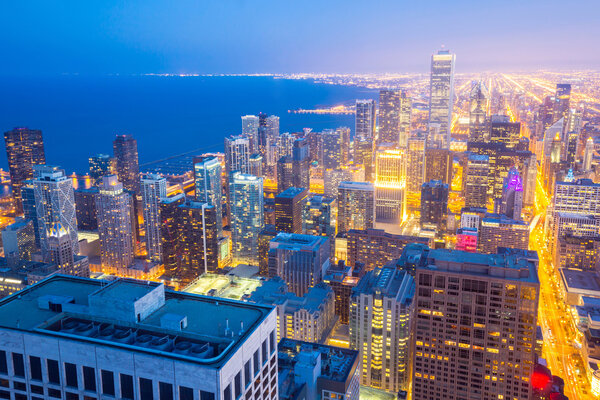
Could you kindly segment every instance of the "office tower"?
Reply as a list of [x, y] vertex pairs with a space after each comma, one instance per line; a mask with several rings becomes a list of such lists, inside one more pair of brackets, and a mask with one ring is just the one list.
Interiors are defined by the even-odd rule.
[[379, 92], [379, 115], [378, 120], [379, 132], [378, 142], [399, 144], [400, 138], [400, 99], [401, 91], [399, 90], [384, 89]]
[[104, 268], [115, 269], [125, 268], [129, 266], [133, 263], [135, 247], [134, 237], [132, 233], [134, 228], [132, 221], [133, 205], [131, 195], [123, 191], [123, 184], [119, 182], [116, 175], [110, 175], [102, 178], [102, 182], [99, 188], [99, 193], [96, 197], [96, 206], [100, 241], [101, 255], [101, 263]]
[[[196, 160], [194, 164], [195, 194], [196, 201], [215, 207], [217, 230], [219, 237], [222, 231], [222, 169], [219, 160], [215, 157], [205, 157], [200, 160]], [[260, 164], [262, 168], [262, 162]]]
[[137, 141], [130, 135], [117, 135], [115, 140], [113, 142], [113, 150], [116, 161], [118, 179], [123, 185], [125, 189], [136, 193], [136, 195], [140, 193], [140, 186], [139, 167]]
[[489, 155], [471, 154], [468, 155], [467, 166], [465, 173], [465, 188], [464, 193], [465, 203], [465, 207], [473, 207], [486, 208], [488, 203], [488, 185], [490, 168]]
[[230, 216], [231, 234], [233, 249], [233, 257], [235, 262], [240, 263], [245, 263], [253, 265], [258, 265], [258, 236], [264, 225], [264, 209], [263, 178], [241, 173], [235, 171], [230, 179], [230, 205], [231, 211]]
[[428, 148], [426, 152], [425, 161], [425, 182], [433, 180], [439, 180], [446, 184], [451, 184], [452, 178], [452, 173], [453, 155], [452, 151], [445, 149], [432, 149]]
[[185, 203], [185, 194], [179, 193], [173, 196], [158, 199], [158, 204], [159, 210], [158, 214], [160, 219], [159, 231], [160, 245], [159, 249], [162, 262], [165, 268], [165, 274], [170, 277], [176, 277], [178, 271], [179, 263], [178, 246], [180, 238], [179, 222], [179, 206]]
[[413, 209], [418, 209], [420, 206], [420, 200], [421, 186], [425, 178], [425, 138], [413, 137], [408, 139], [408, 147], [406, 155], [406, 180], [407, 202], [409, 207]]
[[349, 328], [350, 332], [350, 348], [360, 351], [361, 385], [396, 393], [402, 390], [408, 390], [410, 385], [410, 351], [411, 323], [414, 308], [415, 284], [413, 277], [405, 271], [401, 271], [393, 267], [377, 268], [367, 273], [353, 290], [351, 299]]
[[446, 139], [445, 133], [440, 129], [442, 129], [441, 124], [437, 123], [429, 123], [427, 127], [427, 149], [431, 148], [442, 149], [444, 148], [444, 143]]
[[84, 188], [79, 188], [74, 191], [74, 196], [76, 212], [77, 227], [79, 231], [96, 231], [98, 228], [98, 223], [96, 205], [96, 198], [99, 192], [98, 187], [93, 187], [88, 189]]
[[34, 174], [33, 187], [34, 185], [35, 206], [38, 222], [38, 227], [42, 252], [46, 258], [48, 247], [48, 239], [50, 231], [54, 229], [56, 224], [60, 224], [61, 236], [65, 231], [70, 240], [73, 254], [76, 255], [79, 251], [77, 231], [76, 213], [72, 180], [66, 176], [64, 170], [54, 166], [40, 165], [34, 166]]
[[324, 130], [321, 134], [322, 139], [323, 143], [323, 169], [336, 169], [342, 167], [342, 142], [343, 140], [341, 132], [332, 130]]
[[157, 174], [147, 174], [141, 180], [143, 214], [145, 229], [145, 235], [147, 258], [155, 262], [164, 262], [162, 250], [161, 226], [163, 222], [161, 218], [160, 209], [160, 204], [161, 200], [167, 197], [167, 182], [165, 178]]
[[280, 398], [286, 398], [290, 399], [298, 393], [302, 393], [306, 399], [334, 399], [359, 400], [359, 360], [357, 351], [336, 347], [298, 341], [285, 338], [278, 343], [279, 371], [279, 388]]
[[[264, 113], [260, 113], [259, 116], [258, 141], [258, 150], [261, 154], [265, 155], [269, 147], [274, 144], [279, 136], [279, 117], [275, 116], [269, 116]], [[241, 172], [245, 173], [244, 171]]]
[[23, 182], [21, 189], [22, 202], [24, 218], [32, 221], [34, 229], [35, 243], [38, 248], [41, 248], [40, 234], [36, 208], [35, 192], [32, 178]]
[[517, 169], [513, 167], [509, 172], [508, 176], [505, 180], [505, 183], [501, 200], [501, 207], [500, 212], [509, 218], [517, 220], [521, 220], [521, 213], [523, 205], [523, 183], [521, 178]]
[[565, 146], [563, 146], [563, 155], [562, 159], [568, 163], [570, 168], [574, 167], [577, 157], [577, 153], [579, 141], [579, 134], [573, 131], [569, 131], [565, 136]]
[[279, 193], [291, 187], [302, 187], [308, 189], [310, 185], [309, 168], [309, 163], [308, 142], [303, 138], [297, 139], [293, 142], [291, 155], [285, 156], [280, 158], [277, 163], [277, 189]]
[[303, 205], [302, 218], [302, 233], [317, 236], [328, 236], [333, 244], [336, 233], [337, 209], [336, 199], [319, 195], [312, 195], [307, 197]]
[[18, 261], [25, 260], [31, 261], [33, 253], [35, 252], [37, 248], [35, 242], [34, 226], [31, 220], [23, 219], [17, 219], [15, 222], [5, 227], [2, 231], [2, 243], [5, 257], [9, 266], [16, 265]]
[[105, 176], [117, 174], [117, 162], [115, 158], [110, 156], [106, 154], [98, 154], [93, 156], [88, 159], [89, 167], [89, 175], [92, 181], [92, 184], [96, 186], [102, 183], [102, 178]]
[[556, 244], [556, 248], [554, 260], [557, 269], [564, 268], [577, 269], [587, 271], [598, 271], [600, 267], [600, 236], [596, 234], [592, 236], [581, 236], [570, 234], [566, 234], [563, 236], [559, 237]]
[[13, 196], [15, 203], [15, 208], [17, 215], [23, 211], [21, 188], [26, 180], [33, 178], [33, 166], [45, 164], [45, 156], [43, 139], [41, 130], [33, 130], [26, 128], [16, 128], [4, 133], [5, 144], [10, 177]]
[[375, 193], [374, 187], [372, 183], [364, 182], [353, 182], [343, 181], [338, 188], [338, 232], [342, 233], [354, 229], [368, 229], [374, 227], [375, 217], [375, 201], [374, 197]]
[[487, 208], [467, 207], [461, 208], [460, 227], [463, 228], [471, 228], [479, 230], [480, 229], [481, 221], [487, 214]]
[[489, 132], [486, 125], [486, 119], [489, 106], [489, 93], [487, 88], [483, 82], [481, 80], [472, 82], [472, 84], [469, 101], [469, 141], [474, 142], [485, 142], [489, 140]]
[[507, 149], [515, 149], [519, 143], [520, 133], [520, 122], [511, 122], [509, 117], [504, 115], [494, 115], [491, 117], [490, 130], [490, 142], [495, 143], [505, 143]]
[[430, 87], [429, 116], [429, 124], [439, 124], [442, 141], [439, 147], [449, 149], [451, 124], [454, 100], [454, 73], [455, 55], [446, 50], [441, 50], [436, 54], [432, 55], [431, 64]]
[[511, 219], [503, 215], [493, 214], [487, 214], [481, 221], [478, 242], [478, 251], [481, 253], [495, 254], [499, 247], [508, 247], [527, 250], [529, 242], [529, 226], [526, 222], [519, 220]]
[[63, 274], [84, 277], [89, 277], [90, 273], [89, 266], [89, 261], [87, 257], [76, 255], [74, 251], [74, 244], [79, 244], [73, 242], [70, 236], [70, 232], [59, 222], [55, 222], [52, 228], [50, 228], [45, 239], [46, 247], [43, 251], [44, 262], [51, 264], [51, 270]]
[[240, 172], [244, 174], [249, 173], [249, 158], [251, 154], [250, 145], [250, 139], [246, 136], [241, 135], [239, 136], [231, 136], [225, 138], [225, 161], [226, 171], [228, 179], [231, 179], [234, 172]]
[[446, 224], [449, 189], [448, 184], [445, 184], [438, 180], [431, 180], [431, 181], [424, 183], [421, 190], [421, 210], [420, 219], [421, 225], [431, 224], [434, 225], [440, 229], [445, 229]]
[[257, 152], [259, 151], [258, 145], [259, 139], [259, 117], [254, 115], [246, 115], [241, 117], [242, 127], [242, 134], [251, 138], [252, 151]]
[[283, 133], [277, 138], [278, 154], [279, 157], [288, 156], [292, 156], [292, 150], [293, 144], [296, 139], [296, 137], [288, 132]]
[[365, 172], [365, 181], [372, 182], [374, 178], [374, 153], [373, 138], [354, 138], [354, 164], [363, 165]]
[[365, 100], [356, 100], [355, 121], [355, 129], [354, 140], [363, 138], [370, 139], [375, 139], [376, 106], [375, 101], [371, 99], [367, 99]]
[[351, 129], [347, 127], [339, 127], [335, 130], [340, 134], [342, 143], [341, 150], [341, 159], [342, 165], [348, 165], [351, 160], [351, 150], [350, 146], [351, 140], [350, 138], [351, 134]]
[[259, 275], [263, 277], [271, 277], [269, 269], [269, 262], [268, 253], [271, 240], [281, 232], [276, 231], [275, 225], [269, 224], [265, 224], [264, 228], [260, 232], [258, 238], [258, 246], [259, 268]]
[[400, 149], [398, 150], [386, 150], [377, 152], [376, 159], [375, 196], [376, 220], [379, 222], [386, 222], [396, 224], [400, 224], [406, 214], [406, 153], [406, 149]]
[[367, 229], [363, 230], [354, 229], [347, 231], [347, 265], [351, 267], [355, 267], [359, 264], [364, 265], [366, 271], [385, 266], [391, 260], [400, 257], [405, 246], [411, 243], [421, 243], [425, 245], [429, 245], [429, 239], [422, 237], [399, 235], [388, 233], [380, 229]]
[[554, 121], [557, 121], [563, 117], [566, 122], [568, 117], [570, 108], [570, 104], [571, 84], [556, 84], [556, 93], [554, 99], [553, 110], [552, 112]]
[[478, 235], [478, 230], [479, 229], [475, 228], [462, 227], [457, 229], [456, 234], [456, 250], [459, 250], [473, 253], [477, 251]]
[[365, 271], [362, 265], [358, 264], [354, 268], [346, 266], [342, 260], [336, 264], [331, 264], [322, 281], [331, 287], [335, 295], [335, 313], [339, 318], [340, 324], [349, 325], [349, 313], [351, 301], [351, 296], [353, 288], [357, 285], [359, 281], [364, 275]]
[[338, 195], [338, 189], [341, 182], [345, 181], [349, 181], [353, 180], [353, 176], [352, 172], [348, 169], [329, 169], [324, 171], [323, 175], [324, 187], [324, 196], [331, 197], [337, 199]]
[[275, 198], [275, 227], [277, 231], [298, 234], [302, 233], [302, 213], [305, 201], [308, 195], [308, 190], [304, 188], [291, 187], [278, 194]]
[[249, 167], [249, 174], [256, 176], [262, 177], [263, 175], [263, 168], [264, 160], [263, 156], [259, 153], [254, 153], [249, 156], [249, 161], [248, 159]]
[[322, 137], [321, 132], [312, 131], [307, 134], [306, 139], [308, 142], [310, 162], [317, 162], [322, 165], [323, 155], [323, 141]]
[[312, 287], [321, 282], [324, 275], [330, 264], [330, 245], [328, 237], [286, 233], [281, 232], [270, 241], [268, 256], [269, 260], [269, 276], [280, 276], [288, 285], [290, 291], [298, 296], [303, 296]]
[[402, 91], [400, 95], [400, 104], [399, 125], [400, 125], [399, 132], [399, 144], [401, 148], [406, 148], [410, 137], [411, 126], [412, 112], [412, 98], [407, 95], [406, 91]]
[[592, 163], [595, 151], [595, 147], [593, 138], [592, 137], [588, 137], [586, 141], [583, 159], [583, 162], [582, 167], [583, 171], [590, 171], [592, 168]]
[[293, 161], [291, 156], [282, 156], [277, 162], [277, 193], [280, 193], [290, 188], [294, 187]]
[[426, 263], [416, 268], [415, 314], [417, 318], [411, 342], [413, 351], [412, 378], [413, 397], [419, 399], [452, 400], [475, 398], [484, 400], [511, 399], [530, 399], [531, 388], [528, 382], [532, 374], [536, 356], [533, 348], [536, 338], [539, 286], [537, 271], [538, 258], [535, 252], [503, 248], [496, 254], [484, 255], [444, 249], [429, 250]]
[[[14, 337], [11, 341], [5, 342], [0, 357], [3, 366], [8, 363], [6, 351], [13, 355], [17, 368], [11, 368], [10, 378], [38, 385], [45, 378], [54, 388], [49, 393], [53, 395], [63, 391], [71, 398], [94, 394], [122, 399], [176, 398], [181, 399], [233, 399], [247, 396], [261, 385], [255, 398], [266, 399], [278, 398], [277, 375], [276, 314], [272, 307], [217, 298], [203, 297], [167, 289], [162, 283], [119, 279], [111, 282], [62, 276], [54, 276], [25, 290], [18, 296], [0, 304], [2, 337]], [[28, 324], [11, 313], [17, 308], [32, 319]]]

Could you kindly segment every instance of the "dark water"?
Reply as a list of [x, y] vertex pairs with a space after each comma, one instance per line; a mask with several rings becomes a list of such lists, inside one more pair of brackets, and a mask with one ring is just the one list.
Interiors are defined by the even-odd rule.
[[[117, 133], [131, 133], [138, 141], [140, 164], [199, 148], [209, 151], [222, 151], [223, 137], [241, 132], [241, 115], [263, 112], [280, 116], [280, 130], [293, 132], [308, 127], [318, 130], [343, 126], [354, 128], [354, 115], [333, 115], [289, 114], [287, 110], [353, 102], [357, 98], [376, 98], [377, 92], [368, 89], [320, 84], [307, 81], [273, 79], [269, 77], [169, 77], [147, 76], [107, 76], [103, 77], [62, 76], [49, 78], [0, 78], [0, 130], [4, 132], [16, 126], [25, 126], [43, 130], [48, 163], [62, 166], [69, 172], [87, 172], [87, 158], [94, 153], [112, 153], [112, 140]], [[0, 149], [0, 166], [6, 170], [6, 153]]]

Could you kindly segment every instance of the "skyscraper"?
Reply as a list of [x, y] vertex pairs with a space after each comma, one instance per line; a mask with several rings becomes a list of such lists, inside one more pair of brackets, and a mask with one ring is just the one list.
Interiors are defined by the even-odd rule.
[[592, 137], [588, 137], [586, 141], [583, 159], [583, 162], [582, 167], [584, 171], [590, 171], [592, 167], [592, 163], [595, 151], [595, 147], [593, 138]]
[[501, 200], [501, 205], [500, 212], [510, 218], [517, 220], [521, 220], [521, 213], [523, 205], [523, 183], [521, 178], [517, 169], [513, 167], [509, 172], [508, 176], [505, 180], [505, 183]]
[[408, 390], [410, 385], [410, 350], [411, 322], [414, 307], [415, 281], [407, 272], [391, 267], [376, 269], [367, 273], [352, 291], [350, 307], [350, 347], [360, 352], [361, 385], [396, 393], [402, 390]]
[[231, 179], [232, 174], [235, 172], [240, 172], [244, 174], [249, 173], [249, 158], [251, 154], [250, 142], [251, 142], [249, 137], [242, 135], [225, 137], [225, 163], [228, 179]]
[[76, 211], [72, 181], [69, 177], [66, 176], [64, 171], [58, 167], [45, 165], [36, 165], [34, 168], [34, 178], [33, 182], [35, 201], [35, 206], [38, 222], [38, 227], [42, 252], [45, 258], [49, 250], [48, 240], [52, 231], [55, 231], [62, 240], [65, 235], [68, 239], [71, 250], [74, 255], [78, 254], [79, 250], [78, 234], [76, 218]]
[[33, 178], [33, 166], [45, 164], [45, 156], [43, 139], [41, 130], [33, 130], [26, 128], [16, 128], [4, 133], [5, 143], [13, 196], [15, 200], [15, 207], [17, 214], [23, 211], [21, 188], [25, 180]]
[[241, 117], [242, 125], [242, 135], [245, 135], [251, 138], [252, 150], [254, 153], [259, 151], [258, 145], [259, 125], [259, 117], [254, 115], [246, 115]]
[[260, 113], [259, 116], [258, 141], [259, 149], [254, 151], [259, 151], [265, 157], [268, 148], [276, 141], [279, 135], [279, 117], [274, 115], [269, 116], [264, 113]]
[[102, 178], [105, 176], [117, 174], [117, 163], [115, 158], [110, 156], [106, 154], [98, 154], [89, 158], [89, 174], [93, 185], [98, 185], [102, 183]]
[[309, 191], [305, 188], [291, 187], [278, 194], [275, 198], [275, 226], [277, 231], [298, 234], [302, 233], [302, 211]]
[[161, 198], [159, 203], [160, 229], [160, 242], [161, 258], [165, 268], [165, 274], [170, 277], [176, 277], [178, 272], [179, 264], [179, 256], [178, 252], [179, 248], [180, 233], [179, 226], [179, 206], [185, 203], [185, 194], [179, 193], [171, 197]]
[[329, 130], [324, 130], [321, 134], [323, 145], [323, 168], [328, 169], [336, 169], [342, 167], [342, 142], [343, 140], [341, 132], [328, 129]]
[[412, 348], [412, 378], [413, 398], [419, 399], [448, 400], [475, 398], [484, 400], [511, 399], [531, 399], [531, 387], [529, 383], [536, 357], [533, 347], [535, 343], [538, 307], [539, 285], [537, 274], [537, 253], [513, 249], [500, 249], [499, 254], [485, 255], [445, 249], [431, 249], [426, 256], [426, 262], [416, 267], [415, 313], [417, 317], [411, 342]]
[[558, 121], [559, 119], [564, 118], [565, 124], [567, 120], [570, 108], [570, 104], [571, 84], [557, 84], [553, 107], [553, 117], [554, 121]]
[[365, 181], [372, 182], [374, 177], [374, 144], [372, 138], [357, 138], [355, 137], [353, 146], [354, 148], [354, 164], [363, 165], [365, 173]]
[[398, 224], [402, 221], [406, 212], [406, 149], [380, 151], [376, 155], [376, 176], [374, 185], [375, 189], [376, 213], [376, 217], [377, 221]]
[[401, 148], [407, 147], [408, 141], [410, 137], [411, 130], [412, 116], [412, 98], [408, 96], [407, 92], [403, 90], [400, 95], [400, 108], [399, 123], [400, 127], [399, 132], [399, 144]]
[[343, 181], [338, 188], [338, 232], [346, 232], [351, 229], [368, 229], [374, 227], [375, 219], [375, 201], [374, 197], [375, 191], [372, 183], [364, 182], [351, 182]]
[[317, 236], [325, 236], [329, 237], [332, 249], [331, 256], [333, 257], [334, 253], [335, 237], [337, 229], [337, 204], [336, 199], [317, 195], [312, 195], [307, 198], [303, 205], [302, 220], [302, 233]]
[[198, 202], [207, 204], [211, 206], [215, 207], [216, 222], [218, 235], [220, 236], [222, 231], [222, 169], [219, 160], [215, 157], [205, 157], [195, 161], [194, 166], [195, 192], [195, 197]]
[[432, 180], [422, 185], [421, 196], [421, 225], [430, 224], [443, 229], [446, 225], [449, 189], [448, 183], [447, 185], [438, 180]]
[[96, 207], [98, 219], [98, 225], [100, 241], [101, 259], [102, 267], [112, 269], [126, 268], [133, 263], [135, 248], [135, 242], [133, 233], [134, 225], [132, 220], [133, 214], [133, 204], [131, 195], [124, 191], [122, 183], [119, 182], [116, 175], [110, 175], [102, 178], [102, 182], [99, 188], [99, 192], [96, 198]]
[[31, 220], [23, 219], [17, 219], [14, 223], [9, 225], [3, 229], [1, 234], [2, 240], [2, 244], [4, 251], [4, 256], [6, 259], [9, 266], [15, 265], [21, 260], [32, 260], [32, 256], [36, 249], [34, 230], [33, 224]]
[[308, 189], [310, 185], [309, 166], [309, 160], [308, 143], [303, 137], [293, 142], [291, 155], [284, 156], [279, 159], [277, 163], [277, 179], [278, 191], [279, 193], [291, 187], [302, 187]]
[[488, 155], [470, 154], [468, 156], [465, 174], [464, 194], [465, 200], [465, 207], [473, 207], [486, 208], [488, 204], [488, 185], [490, 164]]
[[137, 194], [140, 194], [140, 185], [139, 166], [137, 142], [131, 135], [117, 135], [115, 140], [113, 142], [114, 157], [116, 158], [117, 174], [119, 181], [122, 182], [124, 188]]
[[249, 174], [256, 176], [263, 176], [263, 171], [264, 157], [259, 153], [254, 153], [250, 155], [249, 160]]
[[488, 141], [488, 130], [486, 126], [486, 119], [489, 106], [489, 93], [487, 88], [483, 82], [480, 80], [472, 82], [472, 86], [470, 94], [469, 105], [469, 141], [476, 142], [484, 142]]
[[263, 178], [236, 172], [230, 177], [230, 198], [231, 218], [230, 222], [231, 226], [234, 261], [238, 263], [247, 263], [253, 265], [258, 265], [258, 236], [264, 225], [264, 207]]
[[418, 209], [420, 205], [421, 184], [425, 182], [425, 139], [420, 137], [413, 137], [408, 140], [408, 149], [406, 155], [406, 180], [407, 202], [408, 206], [412, 209]]
[[150, 174], [141, 179], [143, 214], [145, 229], [145, 235], [147, 255], [148, 259], [157, 262], [164, 262], [163, 257], [162, 248], [161, 229], [162, 221], [160, 213], [160, 201], [167, 197], [167, 183], [165, 178], [156, 174]]
[[378, 140], [379, 142], [399, 144], [400, 132], [400, 90], [395, 90], [385, 89], [379, 91], [379, 135]]
[[98, 186], [88, 188], [79, 188], [74, 191], [74, 196], [76, 208], [76, 215], [78, 230], [81, 231], [95, 231], [98, 229], [98, 225], [96, 205], [96, 198], [98, 194]]
[[509, 117], [505, 115], [494, 115], [491, 117], [490, 130], [490, 142], [495, 143], [504, 143], [507, 149], [511, 150], [516, 149], [519, 143], [520, 131], [520, 122], [511, 122]]
[[430, 148], [426, 150], [425, 165], [425, 182], [433, 180], [439, 180], [446, 184], [451, 184], [452, 178], [453, 152], [446, 149], [440, 149]]
[[440, 134], [442, 138], [440, 145], [441, 148], [449, 148], [451, 124], [454, 100], [454, 73], [455, 55], [446, 50], [441, 50], [436, 54], [432, 55], [431, 64], [430, 87], [429, 116], [429, 124], [440, 124]]
[[371, 99], [365, 100], [356, 100], [355, 123], [355, 140], [358, 138], [375, 138], [376, 109], [375, 101]]
[[493, 214], [487, 214], [481, 221], [478, 242], [478, 251], [481, 253], [488, 253], [492, 254], [496, 253], [498, 248], [507, 246], [516, 249], [522, 249], [527, 250], [529, 242], [529, 226], [526, 222], [509, 218], [503, 215]]

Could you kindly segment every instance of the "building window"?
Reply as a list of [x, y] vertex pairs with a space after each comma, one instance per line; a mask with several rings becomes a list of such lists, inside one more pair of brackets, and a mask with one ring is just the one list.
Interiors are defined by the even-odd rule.
[[66, 385], [69, 387], [78, 387], [77, 376], [77, 372], [76, 365], [71, 363], [65, 363], [65, 367]]
[[215, 394], [211, 392], [201, 391], [200, 392], [200, 400], [215, 400]]
[[186, 387], [182, 386], [179, 386], [179, 400], [194, 400], [194, 396], [193, 389]]
[[58, 361], [50, 359], [47, 359], [47, 363], [48, 377], [49, 382], [55, 384], [60, 385], [60, 377], [59, 366]]
[[235, 392], [235, 399], [238, 399], [241, 395], [242, 384], [241, 381], [241, 370], [235, 377], [234, 383], [235, 387], [234, 386]]
[[95, 392], [96, 390], [96, 384], [95, 369], [90, 367], [84, 366], [83, 368], [84, 388], [86, 391], [90, 391]]
[[102, 393], [106, 395], [114, 396], [115, 394], [114, 380], [114, 376], [113, 372], [104, 370], [101, 370], [102, 389]]
[[259, 350], [257, 349], [254, 354], [253, 359], [254, 373], [255, 377], [260, 371], [260, 365], [259, 354]]
[[230, 384], [225, 388], [224, 393], [224, 400], [232, 400], [231, 397], [231, 384]]
[[264, 365], [267, 361], [267, 353], [268, 355], [267, 346], [267, 340], [265, 339], [262, 344], [262, 362]]
[[173, 388], [172, 384], [169, 383], [159, 382], [159, 399], [162, 400], [173, 400]]
[[13, 366], [14, 370], [14, 375], [20, 377], [25, 377], [24, 362], [23, 355], [19, 353], [12, 353]]
[[75, 393], [71, 393], [67, 392], [65, 393], [66, 397], [66, 400], [79, 400], [79, 395]]
[[7, 365], [6, 352], [0, 350], [0, 373], [4, 374], [8, 374], [8, 369]]
[[133, 379], [132, 375], [120, 374], [121, 398], [130, 400], [134, 399], [134, 386]]
[[270, 334], [270, 347], [271, 353], [272, 355], [275, 351], [276, 345], [275, 333], [275, 330], [272, 330]]
[[62, 393], [61, 391], [56, 389], [48, 388], [48, 394], [49, 396], [54, 398], [61, 399], [62, 397]]
[[245, 364], [244, 368], [244, 372], [245, 386], [247, 387], [251, 382], [251, 369], [250, 360], [248, 360]]
[[143, 400], [153, 400], [153, 387], [152, 380], [144, 378], [139, 378], [140, 392], [140, 399]]
[[0, 390], [0, 399], [10, 399], [10, 392], [6, 391]]
[[33, 380], [37, 380], [41, 381], [42, 379], [42, 373], [41, 360], [39, 357], [31, 356], [29, 357], [30, 363], [30, 369], [31, 379]]

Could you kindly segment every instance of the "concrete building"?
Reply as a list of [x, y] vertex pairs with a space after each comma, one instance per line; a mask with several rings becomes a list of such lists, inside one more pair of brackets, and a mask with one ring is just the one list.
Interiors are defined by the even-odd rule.
[[497, 254], [484, 254], [442, 249], [428, 251], [426, 262], [416, 268], [415, 314], [414, 331], [411, 341], [413, 351], [412, 378], [413, 397], [420, 399], [447, 399], [451, 400], [474, 398], [485, 400], [510, 399], [529, 399], [531, 395], [530, 379], [536, 359], [535, 348], [539, 290], [539, 283], [537, 275], [538, 254], [529, 251], [501, 248]]
[[163, 262], [162, 242], [161, 233], [161, 225], [160, 204], [161, 200], [167, 197], [167, 182], [165, 178], [157, 174], [149, 174], [141, 179], [142, 201], [142, 205], [145, 230], [145, 235], [147, 258], [155, 262]]
[[343, 166], [343, 136], [341, 131], [329, 129], [322, 131], [321, 136], [323, 145], [322, 150], [322, 165], [324, 169], [337, 169]]
[[253, 265], [258, 265], [258, 236], [264, 225], [263, 186], [263, 180], [262, 178], [237, 172], [232, 175], [229, 183], [230, 193], [231, 225], [233, 252], [233, 258], [235, 263], [245, 263]]
[[35, 237], [33, 223], [31, 220], [21, 219], [17, 219], [14, 223], [7, 226], [2, 230], [2, 241], [4, 256], [9, 266], [16, 265], [20, 260], [32, 261], [32, 256], [37, 249], [35, 242]]
[[491, 117], [490, 128], [490, 143], [501, 143], [505, 144], [507, 149], [515, 149], [519, 143], [520, 133], [520, 122], [511, 122], [510, 117], [505, 115], [494, 115]]
[[555, 264], [556, 268], [571, 268], [589, 271], [600, 271], [600, 236], [577, 236], [569, 234], [559, 236], [556, 243], [555, 260]]
[[275, 229], [282, 232], [302, 234], [302, 214], [308, 193], [307, 188], [290, 187], [286, 190], [278, 194], [275, 198]]
[[338, 188], [338, 232], [345, 232], [351, 229], [369, 229], [374, 227], [375, 219], [375, 210], [374, 187], [372, 183], [364, 182], [353, 182], [343, 181]]
[[96, 198], [99, 192], [97, 186], [85, 189], [87, 188], [79, 188], [74, 191], [74, 197], [76, 208], [76, 217], [78, 230], [83, 231], [95, 231], [98, 229], [98, 225], [96, 205]]
[[489, 158], [487, 155], [469, 154], [465, 174], [464, 192], [465, 202], [465, 207], [473, 207], [486, 208], [488, 204], [488, 181], [490, 164], [489, 166]]
[[413, 277], [406, 272], [390, 267], [376, 269], [367, 273], [353, 290], [350, 309], [350, 347], [360, 353], [360, 381], [362, 385], [395, 393], [410, 388], [410, 343], [411, 331], [410, 327], [413, 311], [413, 300], [415, 293], [415, 283]]
[[509, 246], [516, 249], [528, 249], [529, 241], [529, 225], [523, 221], [515, 220], [506, 217], [502, 215], [494, 214], [487, 214], [481, 221], [478, 243], [478, 251], [482, 253], [487, 253], [496, 254], [498, 247], [502, 247]]
[[258, 146], [259, 124], [259, 117], [255, 115], [246, 115], [241, 117], [242, 127], [242, 135], [245, 135], [251, 138], [251, 143], [253, 148], [252, 151], [257, 152], [259, 151]]
[[113, 150], [116, 161], [117, 175], [120, 182], [122, 182], [125, 189], [136, 193], [136, 195], [140, 193], [140, 177], [137, 142], [131, 135], [117, 135], [113, 143]]
[[349, 323], [350, 300], [353, 288], [357, 285], [360, 279], [364, 276], [365, 270], [362, 265], [358, 264], [353, 268], [345, 265], [342, 260], [336, 264], [331, 264], [324, 277], [323, 281], [331, 287], [335, 295], [335, 313], [339, 318], [339, 323], [346, 325]]
[[[40, 398], [113, 397], [123, 399], [198, 399], [231, 400], [243, 396], [273, 400], [278, 399], [277, 370], [276, 313], [271, 307], [222, 299], [217, 299], [167, 290], [163, 284], [122, 279], [108, 283], [101, 281], [57, 275], [0, 301], [0, 328], [3, 339], [0, 348], [1, 373], [6, 374], [12, 389], [2, 388], [2, 393], [11, 394], [14, 398], [41, 393]], [[21, 317], [16, 317], [15, 310], [22, 312]]]
[[426, 142], [424, 138], [418, 137], [412, 137], [408, 139], [408, 145], [406, 161], [406, 179], [407, 201], [409, 207], [414, 210], [419, 209], [420, 205], [421, 186], [425, 181], [425, 154]]
[[438, 180], [449, 185], [452, 183], [452, 176], [453, 154], [451, 150], [443, 149], [427, 148], [425, 158], [425, 178], [424, 182], [428, 182], [432, 180]]
[[302, 234], [318, 236], [324, 236], [329, 237], [331, 249], [330, 256], [333, 260], [334, 254], [335, 238], [337, 231], [337, 203], [336, 199], [317, 195], [306, 197], [303, 207], [302, 216]]

